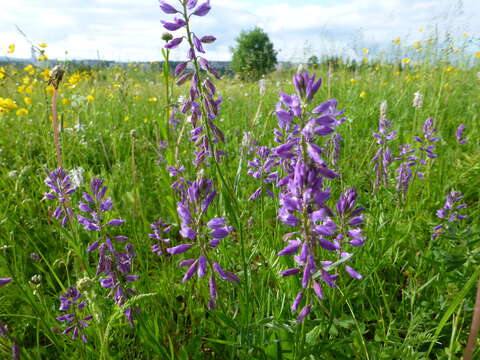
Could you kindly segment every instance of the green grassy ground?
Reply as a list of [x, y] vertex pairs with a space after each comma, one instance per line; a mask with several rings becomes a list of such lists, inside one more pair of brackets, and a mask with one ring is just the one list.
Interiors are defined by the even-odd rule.
[[[0, 277], [13, 277], [12, 283], [0, 288], [0, 321], [8, 325], [9, 337], [0, 338], [0, 357], [9, 358], [12, 339], [19, 344], [23, 358], [207, 359], [292, 359], [298, 352], [300, 334], [306, 334], [303, 356], [312, 359], [459, 359], [467, 340], [473, 308], [479, 258], [480, 134], [479, 128], [480, 98], [477, 60], [476, 66], [451, 68], [446, 64], [407, 66], [378, 65], [350, 68], [340, 64], [327, 81], [327, 66], [310, 69], [325, 79], [315, 102], [335, 97], [349, 120], [338, 129], [343, 138], [339, 167], [342, 179], [332, 184], [334, 195], [352, 186], [359, 192], [359, 204], [365, 207], [367, 244], [356, 253], [352, 264], [365, 277], [359, 281], [343, 276], [338, 280], [339, 289], [325, 289], [326, 299], [317, 302], [312, 313], [302, 326], [297, 324], [289, 308], [299, 286], [296, 279], [283, 278], [278, 274], [291, 263], [275, 254], [284, 247], [282, 237], [289, 229], [277, 220], [278, 199], [246, 200], [260, 184], [246, 174], [248, 157], [240, 146], [244, 132], [250, 131], [259, 144], [274, 146], [272, 131], [276, 124], [274, 111], [279, 89], [292, 94], [291, 73], [274, 73], [267, 78], [267, 93], [261, 96], [257, 85], [226, 78], [215, 83], [224, 99], [217, 125], [225, 131], [226, 141], [220, 146], [229, 156], [219, 167], [233, 183], [241, 228], [222, 242], [219, 251], [221, 262], [236, 272], [242, 281], [237, 285], [219, 283], [219, 309], [207, 311], [208, 287], [206, 278], [182, 283], [183, 270], [176, 265], [181, 256], [161, 258], [150, 251], [149, 224], [161, 216], [178, 225], [170, 178], [164, 166], [173, 161], [184, 118], [170, 134], [164, 160], [159, 158], [158, 141], [165, 138], [164, 93], [163, 77], [157, 72], [142, 70], [133, 65], [126, 70], [115, 68], [80, 74], [78, 84], [69, 72], [60, 90], [59, 113], [63, 123], [61, 138], [65, 169], [84, 168], [85, 188], [92, 177], [104, 178], [113, 202], [113, 216], [127, 220], [120, 233], [128, 236], [135, 249], [134, 273], [142, 276], [132, 285], [141, 296], [132, 301], [141, 310], [132, 329], [97, 281], [91, 289], [89, 311], [96, 315], [86, 332], [89, 340], [86, 346], [61, 334], [64, 325], [58, 321], [59, 295], [82, 278], [95, 278], [97, 256], [84, 251], [93, 238], [77, 224], [62, 230], [51, 216], [54, 204], [42, 199], [47, 187], [43, 182], [48, 171], [56, 167], [49, 107], [51, 97], [38, 68], [33, 72], [5, 67], [7, 76], [0, 80], [0, 97], [13, 99], [18, 106], [0, 114]], [[389, 186], [372, 193], [373, 170], [371, 160], [377, 148], [371, 133], [377, 130], [380, 101], [388, 101], [388, 118], [399, 133], [391, 148], [398, 154], [398, 146], [421, 134], [422, 121], [433, 116], [441, 139], [437, 144], [438, 158], [433, 161], [423, 180], [415, 179], [405, 200], [399, 197], [392, 176]], [[450, 233], [432, 242], [432, 228], [439, 222], [435, 215], [451, 188], [463, 192], [469, 217]], [[188, 126], [179, 143], [179, 154], [189, 179], [196, 176]], [[231, 202], [219, 182], [220, 194], [210, 213], [230, 217]], [[455, 128], [464, 123], [469, 141], [462, 145], [456, 143]], [[416, 91], [424, 96], [423, 106], [416, 110], [411, 103]], [[188, 87], [174, 87], [174, 98], [184, 94]], [[27, 75], [31, 93], [19, 87]], [[82, 189], [71, 197], [75, 204], [80, 198]], [[182, 242], [175, 229], [172, 242]], [[39, 253], [40, 260], [32, 260], [31, 253]], [[83, 130], [73, 129], [80, 123]]]

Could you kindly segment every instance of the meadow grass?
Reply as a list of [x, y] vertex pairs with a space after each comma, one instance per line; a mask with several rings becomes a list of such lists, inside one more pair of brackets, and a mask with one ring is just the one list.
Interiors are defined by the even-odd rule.
[[[165, 91], [162, 73], [135, 65], [75, 73], [67, 68], [66, 78], [59, 90], [59, 109], [64, 169], [84, 168], [85, 189], [92, 177], [103, 177], [114, 204], [112, 217], [126, 219], [121, 233], [129, 237], [137, 254], [133, 272], [142, 276], [132, 285], [140, 295], [128, 303], [141, 309], [133, 329], [97, 282], [88, 293], [95, 319], [87, 330], [88, 344], [62, 335], [58, 296], [83, 277], [95, 278], [96, 258], [85, 251], [92, 238], [76, 223], [69, 230], [59, 227], [51, 216], [53, 204], [41, 198], [47, 189], [43, 182], [48, 172], [56, 168], [50, 109], [51, 94], [38, 66], [28, 70], [5, 66], [6, 77], [0, 80], [0, 97], [13, 99], [17, 106], [0, 114], [0, 277], [12, 277], [14, 282], [0, 289], [0, 321], [7, 324], [11, 338], [0, 338], [0, 356], [9, 358], [12, 338], [20, 345], [22, 358], [209, 359], [293, 359], [301, 332], [305, 337], [302, 357], [312, 359], [459, 359], [467, 340], [472, 315], [479, 259], [480, 123], [479, 61], [473, 66], [451, 66], [445, 62], [395, 65], [382, 63], [352, 67], [339, 63], [330, 75], [327, 63], [310, 70], [325, 79], [315, 99], [317, 103], [334, 97], [349, 119], [337, 130], [343, 138], [338, 168], [343, 176], [332, 186], [333, 198], [352, 185], [359, 193], [358, 203], [366, 208], [366, 245], [354, 254], [353, 265], [365, 277], [360, 281], [343, 276], [338, 281], [338, 289], [325, 289], [325, 300], [317, 301], [313, 313], [299, 326], [289, 308], [299, 286], [296, 279], [280, 277], [279, 272], [293, 265], [290, 259], [275, 255], [284, 247], [282, 237], [289, 229], [277, 220], [278, 199], [246, 200], [260, 184], [246, 174], [249, 157], [240, 145], [246, 131], [261, 145], [273, 145], [272, 133], [277, 121], [274, 112], [279, 90], [293, 94], [292, 71], [275, 72], [267, 77], [266, 93], [260, 96], [258, 85], [228, 78], [215, 82], [223, 101], [217, 123], [225, 133], [225, 143], [220, 146], [229, 155], [219, 166], [232, 187], [219, 183], [219, 199], [211, 212], [231, 218], [231, 190], [237, 200], [238, 217], [234, 234], [219, 245], [222, 262], [242, 279], [239, 285], [218, 284], [219, 298], [217, 310], [207, 310], [208, 287], [206, 278], [180, 283], [183, 273], [177, 266], [178, 258], [151, 253], [150, 224], [160, 216], [178, 225], [175, 198], [170, 187], [171, 179], [165, 167], [175, 160], [175, 145], [185, 120], [181, 115], [175, 128], [165, 125]], [[372, 133], [378, 129], [379, 103], [388, 101], [388, 117], [399, 134], [390, 147], [394, 151], [420, 133], [424, 119], [433, 116], [441, 139], [437, 144], [438, 156], [427, 169], [424, 180], [414, 179], [405, 200], [397, 194], [393, 175], [388, 186], [373, 192], [372, 158], [377, 148]], [[469, 217], [456, 229], [432, 242], [432, 229], [438, 222], [435, 215], [451, 188], [463, 192]], [[190, 178], [196, 175], [189, 137], [191, 126], [187, 124], [178, 152]], [[464, 123], [469, 141], [462, 145], [455, 140], [455, 129]], [[411, 106], [415, 91], [425, 96], [422, 108]], [[173, 87], [173, 100], [186, 93], [188, 86]], [[169, 131], [168, 148], [159, 149], [159, 140], [165, 140]], [[182, 243], [176, 229], [171, 242]], [[71, 197], [74, 203], [80, 200], [81, 190]], [[31, 258], [32, 252], [40, 255], [39, 261]], [[243, 260], [239, 241], [245, 245]]]

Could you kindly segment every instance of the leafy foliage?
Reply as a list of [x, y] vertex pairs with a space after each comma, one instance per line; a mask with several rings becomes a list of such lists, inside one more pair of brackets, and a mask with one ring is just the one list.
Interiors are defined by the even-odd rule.
[[233, 55], [231, 65], [233, 70], [240, 75], [241, 79], [255, 81], [274, 70], [277, 63], [277, 51], [274, 50], [273, 44], [266, 33], [261, 28], [257, 27], [249, 31], [242, 31], [240, 35], [236, 40], [237, 46], [232, 49]]

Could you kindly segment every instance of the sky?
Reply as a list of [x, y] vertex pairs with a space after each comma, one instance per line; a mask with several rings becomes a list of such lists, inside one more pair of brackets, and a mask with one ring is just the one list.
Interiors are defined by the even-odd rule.
[[[480, 7], [477, 0], [266, 0], [211, 0], [212, 10], [206, 17], [192, 17], [192, 29], [198, 35], [215, 35], [218, 40], [213, 44], [207, 46], [207, 58], [211, 60], [231, 60], [231, 48], [240, 32], [259, 26], [268, 34], [278, 52], [278, 59], [284, 61], [304, 61], [310, 56], [338, 55], [350, 57], [359, 57], [363, 48], [369, 48], [371, 53], [391, 46], [393, 39], [399, 37], [403, 44], [410, 44], [437, 30], [443, 33], [447, 30], [459, 37], [465, 33], [476, 43], [477, 49], [480, 44]], [[172, 15], [163, 14], [159, 8], [157, 0], [3, 0], [0, 15], [0, 56], [4, 55], [9, 44], [14, 43], [17, 51], [11, 56], [29, 58], [31, 52], [29, 43], [48, 43], [47, 52], [49, 58], [67, 59], [96, 59], [122, 61], [156, 61], [161, 59], [162, 35], [164, 30], [159, 20], [171, 19]], [[184, 59], [186, 50], [181, 48], [173, 53], [173, 60]], [[24, 32], [28, 40], [18, 32], [16, 25]], [[166, 0], [173, 5], [178, 5], [178, 0]]]

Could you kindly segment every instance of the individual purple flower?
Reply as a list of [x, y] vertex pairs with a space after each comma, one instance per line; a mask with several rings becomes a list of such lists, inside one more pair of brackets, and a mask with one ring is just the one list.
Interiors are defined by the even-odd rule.
[[0, 278], [0, 287], [3, 286], [7, 285], [8, 284], [12, 281], [12, 278]]
[[455, 133], [456, 139], [459, 144], [464, 144], [468, 141], [467, 139], [463, 137], [463, 133], [466, 127], [462, 124], [460, 125], [459, 125]]
[[51, 191], [44, 194], [44, 198], [52, 200], [57, 199], [58, 205], [53, 213], [54, 217], [61, 221], [62, 226], [66, 226], [68, 222], [68, 219], [74, 216], [70, 204], [70, 197], [76, 190], [68, 174], [63, 169], [59, 168], [49, 173], [45, 180], [45, 184], [50, 187]]
[[71, 337], [74, 341], [79, 335], [83, 342], [87, 343], [87, 338], [85, 334], [84, 329], [89, 326], [88, 321], [92, 319], [92, 315], [83, 315], [87, 303], [81, 299], [82, 295], [75, 286], [67, 289], [65, 294], [60, 296], [60, 311], [68, 312], [69, 313], [57, 317], [57, 320], [61, 322], [65, 322], [67, 326], [62, 334], [66, 335], [71, 333]]
[[162, 25], [163, 23], [164, 28], [170, 31], [175, 31], [181, 28], [186, 26], [186, 22], [182, 19], [176, 18], [174, 18], [173, 22], [161, 21]]
[[164, 47], [171, 50], [176, 48], [180, 45], [183, 40], [183, 37], [177, 37], [179, 38], [175, 38], [167, 43]]
[[436, 212], [437, 217], [441, 219], [441, 223], [433, 228], [432, 240], [435, 239], [444, 233], [447, 228], [453, 223], [463, 220], [467, 218], [467, 216], [460, 213], [461, 209], [462, 210], [468, 207], [465, 203], [459, 203], [463, 200], [463, 196], [459, 191], [452, 190], [447, 194], [445, 203], [443, 207]]
[[211, 10], [210, 1], [211, 0], [207, 0], [207, 1], [198, 6], [194, 11], [193, 14], [197, 16], [203, 16], [207, 15], [210, 10]]
[[177, 10], [172, 6], [166, 2], [162, 0], [160, 0], [159, 3], [160, 3], [160, 7], [163, 12], [167, 14], [174, 14], [180, 12]]

